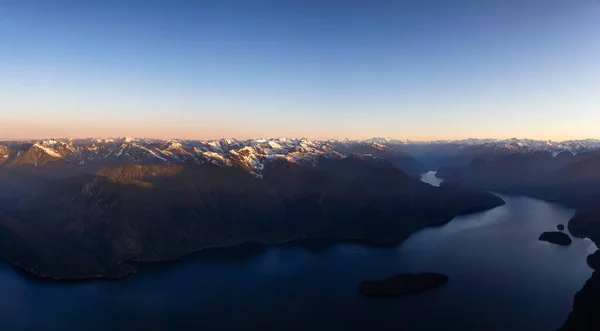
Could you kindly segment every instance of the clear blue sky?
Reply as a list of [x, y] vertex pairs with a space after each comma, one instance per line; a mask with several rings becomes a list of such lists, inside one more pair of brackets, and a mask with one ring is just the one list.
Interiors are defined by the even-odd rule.
[[600, 137], [600, 0], [362, 1], [293, 1], [63, 0], [0, 0], [0, 138], [34, 138], [48, 136], [132, 136], [198, 138], [277, 136], [301, 136], [327, 138], [387, 136], [399, 138], [428, 139], [478, 137], [524, 137], [550, 139]]

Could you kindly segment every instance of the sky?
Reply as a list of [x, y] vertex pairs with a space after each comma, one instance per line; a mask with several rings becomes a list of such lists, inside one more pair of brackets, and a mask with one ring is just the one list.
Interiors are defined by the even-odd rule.
[[560, 140], [600, 137], [600, 0], [422, 0], [418, 1], [292, 0], [267, 1], [99, 0], [0, 0], [0, 139], [32, 139], [52, 137], [113, 137], [122, 136], [195, 139], [269, 137], [350, 138], [389, 137], [418, 140], [513, 137]]

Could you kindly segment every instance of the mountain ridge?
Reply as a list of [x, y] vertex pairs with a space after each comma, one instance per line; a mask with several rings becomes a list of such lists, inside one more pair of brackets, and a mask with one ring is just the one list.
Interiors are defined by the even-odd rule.
[[352, 239], [368, 242], [400, 242], [419, 229], [446, 223], [458, 215], [485, 210], [504, 204], [503, 200], [491, 194], [451, 185], [437, 188], [421, 182], [408, 175], [387, 160], [370, 155], [351, 154], [344, 157], [318, 156], [313, 164], [303, 164], [279, 158], [265, 164], [260, 177], [239, 166], [224, 166], [210, 162], [196, 162], [192, 160], [170, 164], [129, 164], [100, 168], [95, 173], [50, 179], [26, 191], [0, 214], [0, 256], [35, 275], [55, 279], [120, 278], [136, 272], [128, 261], [156, 261], [171, 260], [204, 248], [235, 245], [246, 242], [274, 243], [303, 238], [342, 240]]
[[[418, 175], [432, 167], [439, 167], [444, 165], [427, 165], [429, 155], [446, 153], [457, 160], [466, 155], [463, 163], [471, 160], [481, 153], [512, 154], [528, 154], [543, 153], [555, 158], [566, 153], [573, 156], [600, 150], [600, 140], [589, 139], [558, 142], [526, 139], [469, 139], [450, 141], [417, 142], [387, 138], [374, 138], [362, 140], [345, 139], [313, 140], [305, 138], [264, 138], [241, 140], [230, 138], [211, 140], [162, 139], [122, 137], [120, 138], [87, 138], [83, 139], [57, 138], [38, 140], [10, 141], [0, 141], [0, 167], [9, 167], [18, 165], [33, 168], [60, 160], [79, 166], [80, 170], [89, 166], [94, 169], [86, 171], [89, 173], [101, 166], [113, 166], [130, 163], [135, 164], [168, 164], [186, 161], [201, 163], [208, 162], [224, 166], [240, 166], [245, 168], [255, 176], [260, 177], [265, 163], [277, 159], [284, 159], [290, 162], [313, 165], [319, 156], [339, 158], [354, 154], [369, 154], [387, 159], [412, 176], [418, 178]], [[429, 148], [434, 152], [426, 152]]]

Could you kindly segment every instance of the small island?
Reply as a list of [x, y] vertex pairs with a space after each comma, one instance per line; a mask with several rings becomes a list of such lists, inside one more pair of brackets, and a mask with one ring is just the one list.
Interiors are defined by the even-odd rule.
[[394, 297], [417, 293], [438, 287], [446, 284], [450, 279], [445, 275], [437, 273], [419, 273], [417, 274], [399, 274], [375, 281], [364, 281], [358, 285], [358, 290], [360, 294], [370, 297]]
[[560, 231], [564, 231], [565, 228], [563, 224], [559, 224], [558, 226], [557, 224], [557, 229]]
[[570, 237], [566, 234], [562, 232], [554, 231], [550, 232], [545, 232], [540, 235], [539, 240], [549, 242], [557, 245], [568, 246], [572, 243], [572, 241]]

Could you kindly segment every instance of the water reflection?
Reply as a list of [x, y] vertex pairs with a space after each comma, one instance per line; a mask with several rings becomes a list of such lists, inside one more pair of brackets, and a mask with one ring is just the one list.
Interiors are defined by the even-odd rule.
[[[596, 248], [591, 241], [575, 239], [570, 247], [562, 247], [537, 241], [540, 232], [555, 229], [557, 224], [566, 224], [574, 212], [556, 205], [524, 197], [501, 196], [507, 204], [481, 213], [458, 217], [444, 226], [420, 230], [401, 245], [371, 246], [353, 242], [304, 241], [273, 246], [263, 245], [245, 245], [234, 248], [207, 250], [179, 262], [156, 266], [133, 277], [117, 282], [94, 282], [70, 284], [33, 281], [0, 264], [0, 330], [167, 330], [304, 330], [308, 329], [381, 330], [438, 330], [449, 327], [458, 330], [554, 330], [564, 321], [572, 306], [573, 296], [591, 275], [585, 256]], [[424, 271], [443, 272], [451, 278], [445, 287], [415, 296], [391, 300], [373, 300], [356, 294], [356, 283], [366, 279], [374, 279], [400, 272], [419, 272]]]

